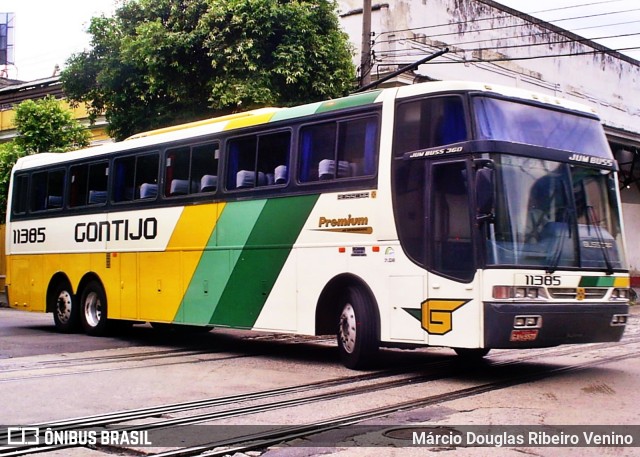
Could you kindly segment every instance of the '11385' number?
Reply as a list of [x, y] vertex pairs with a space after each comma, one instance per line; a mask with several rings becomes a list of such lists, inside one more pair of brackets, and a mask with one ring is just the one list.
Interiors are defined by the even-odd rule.
[[46, 238], [45, 229], [44, 227], [37, 227], [39, 228], [21, 229], [17, 229], [13, 230], [13, 243], [16, 244], [41, 243], [45, 242]]
[[558, 276], [533, 275], [532, 275], [525, 275], [526, 281], [526, 285], [531, 286], [561, 286], [561, 278]]

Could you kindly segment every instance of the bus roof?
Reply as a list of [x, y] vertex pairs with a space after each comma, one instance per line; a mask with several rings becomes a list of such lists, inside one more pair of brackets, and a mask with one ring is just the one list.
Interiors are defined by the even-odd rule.
[[394, 88], [378, 89], [352, 95], [346, 97], [287, 108], [263, 108], [154, 130], [133, 135], [124, 141], [104, 144], [97, 146], [65, 153], [40, 153], [20, 158], [15, 166], [16, 170], [75, 160], [89, 156], [94, 157], [111, 153], [156, 145], [191, 138], [196, 138], [215, 133], [307, 116], [342, 109], [377, 103], [388, 97], [403, 98], [424, 94], [448, 92], [483, 92], [536, 102], [593, 115], [595, 111], [584, 105], [518, 88], [483, 83], [460, 81], [436, 81]]

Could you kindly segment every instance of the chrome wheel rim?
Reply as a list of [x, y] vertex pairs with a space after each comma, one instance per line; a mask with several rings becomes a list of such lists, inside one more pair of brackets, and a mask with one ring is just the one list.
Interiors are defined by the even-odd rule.
[[56, 308], [55, 312], [59, 322], [63, 323], [67, 323], [71, 320], [72, 304], [72, 299], [71, 295], [68, 291], [64, 290], [59, 293], [56, 304]]
[[100, 322], [102, 314], [102, 304], [96, 292], [90, 292], [86, 297], [84, 305], [84, 311], [86, 322], [92, 327], [96, 327]]
[[355, 312], [351, 304], [347, 303], [343, 309], [340, 317], [339, 332], [341, 344], [346, 353], [350, 354], [354, 352], [356, 341], [356, 323]]

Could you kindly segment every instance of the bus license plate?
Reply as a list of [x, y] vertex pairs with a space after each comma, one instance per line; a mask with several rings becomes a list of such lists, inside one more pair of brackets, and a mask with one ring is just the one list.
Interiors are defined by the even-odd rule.
[[528, 329], [526, 330], [512, 330], [510, 338], [510, 341], [515, 342], [527, 342], [536, 340], [538, 333], [538, 329]]

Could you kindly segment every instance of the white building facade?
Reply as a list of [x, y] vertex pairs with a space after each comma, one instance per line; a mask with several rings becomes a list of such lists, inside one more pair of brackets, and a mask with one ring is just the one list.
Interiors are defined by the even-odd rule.
[[[610, 144], [620, 167], [620, 182], [627, 243], [633, 285], [640, 288], [640, 251], [634, 248], [640, 244], [640, 165], [640, 62], [558, 27], [490, 0], [389, 0], [381, 3], [373, 0], [371, 18], [371, 77], [375, 80], [438, 51], [449, 48], [447, 53], [386, 83], [398, 85], [431, 80], [458, 80], [479, 81], [523, 88], [588, 105], [595, 109], [603, 121]], [[360, 66], [363, 19], [363, 0], [339, 0], [341, 23], [353, 42], [356, 65]]]

